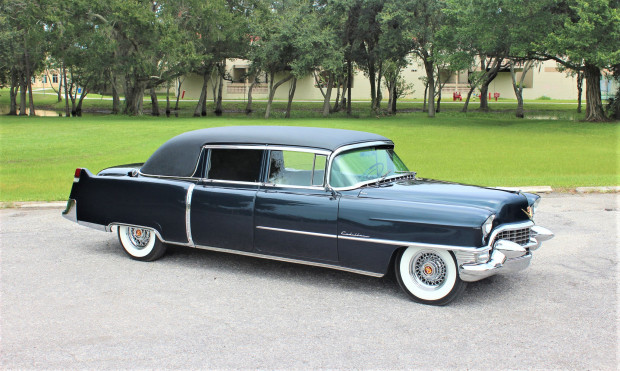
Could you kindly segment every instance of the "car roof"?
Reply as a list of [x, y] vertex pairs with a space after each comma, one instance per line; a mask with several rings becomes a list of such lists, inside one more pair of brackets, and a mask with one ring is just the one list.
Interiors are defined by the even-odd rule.
[[228, 126], [195, 130], [181, 134], [165, 142], [147, 161], [141, 169], [142, 173], [154, 175], [175, 176], [192, 176], [199, 158], [202, 147], [206, 145], [237, 144], [294, 146], [295, 147], [306, 147], [332, 151], [344, 146], [355, 144], [380, 141], [393, 144], [391, 140], [379, 135], [365, 132], [339, 129], [307, 127], [279, 126]]

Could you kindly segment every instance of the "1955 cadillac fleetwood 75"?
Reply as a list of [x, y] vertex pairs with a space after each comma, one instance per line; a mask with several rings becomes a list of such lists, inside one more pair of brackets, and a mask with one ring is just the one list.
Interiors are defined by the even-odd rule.
[[534, 250], [553, 235], [550, 231], [534, 224], [533, 217], [540, 198], [536, 195], [417, 178], [396, 155], [393, 142], [382, 136], [363, 132], [322, 128], [251, 126], [210, 128], [185, 133], [168, 140], [144, 163], [107, 168], [95, 175], [85, 168], [77, 168], [64, 217], [80, 224], [106, 231], [116, 227], [120, 243], [131, 258], [148, 262], [160, 258], [168, 245], [179, 245], [332, 268], [379, 277], [386, 275], [391, 265], [402, 289], [416, 302], [440, 305], [450, 302], [463, 291], [467, 282], [476, 281], [500, 272], [522, 270], [528, 266]]

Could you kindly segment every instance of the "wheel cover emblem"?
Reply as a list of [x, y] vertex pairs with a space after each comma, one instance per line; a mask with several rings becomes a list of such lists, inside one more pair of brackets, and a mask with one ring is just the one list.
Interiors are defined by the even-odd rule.
[[443, 285], [446, 280], [447, 269], [446, 264], [442, 258], [433, 252], [423, 251], [418, 254], [412, 259], [411, 274], [418, 285], [431, 289], [436, 289]]
[[127, 231], [127, 235], [130, 241], [136, 248], [141, 249], [147, 246], [150, 240], [150, 231], [146, 229], [137, 228], [133, 227], [129, 227]]

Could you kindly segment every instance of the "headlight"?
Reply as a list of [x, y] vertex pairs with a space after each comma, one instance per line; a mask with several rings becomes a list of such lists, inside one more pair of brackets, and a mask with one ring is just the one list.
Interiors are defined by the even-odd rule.
[[483, 237], [483, 241], [488, 236], [491, 231], [493, 227], [493, 223], [495, 216], [494, 214], [493, 214], [486, 219], [481, 228], [482, 230]]

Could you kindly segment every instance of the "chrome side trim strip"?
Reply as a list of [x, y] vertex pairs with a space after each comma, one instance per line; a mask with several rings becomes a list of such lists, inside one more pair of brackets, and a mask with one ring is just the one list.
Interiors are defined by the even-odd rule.
[[399, 246], [415, 246], [420, 247], [455, 251], [478, 252], [488, 250], [489, 246], [477, 247], [446, 245], [406, 241], [402, 241], [370, 238], [366, 237], [360, 237], [344, 235], [335, 235], [293, 230], [269, 227], [261, 226], [256, 226], [257, 229], [269, 230], [273, 231], [306, 235], [329, 238], [335, 238], [339, 239], [381, 244]]
[[279, 257], [237, 250], [232, 250], [213, 247], [197, 245], [196, 248], [218, 252], [229, 253], [246, 256], [271, 260], [314, 266], [339, 270], [348, 272], [376, 277], [383, 277], [384, 274], [349, 268], [331, 264], [312, 262], [290, 258]]
[[186, 216], [185, 214], [186, 233], [188, 241], [189, 246], [194, 246], [194, 243], [192, 238], [191, 227], [191, 206], [192, 196], [195, 185], [195, 184], [191, 183], [189, 187], [187, 192], [186, 201]]
[[262, 226], [257, 226], [256, 228], [258, 229], [274, 231], [288, 233], [307, 235], [319, 237], [330, 238], [338, 238], [338, 236], [336, 235], [327, 234], [311, 232], [302, 231], [285, 229], [277, 228]]
[[140, 176], [151, 177], [149, 178], [168, 179], [174, 180], [195, 181], [199, 181], [200, 179], [201, 178], [193, 177], [186, 177], [174, 176], [156, 175], [148, 174], [144, 173], [139, 170], [138, 173]]
[[151, 227], [149, 227], [124, 223], [119, 223], [115, 222], [107, 225], [105, 230], [111, 233], [113, 225], [114, 226], [126, 226], [140, 228], [148, 229], [153, 231], [157, 237], [162, 243], [171, 244], [182, 246], [195, 247], [187, 243], [174, 242], [163, 239], [158, 230]]
[[474, 252], [483, 251], [489, 248], [486, 246], [480, 247], [466, 246], [462, 246], [446, 245], [426, 243], [404, 241], [390, 240], [369, 238], [365, 238], [346, 236], [338, 236], [338, 239], [350, 240], [364, 242], [391, 245], [408, 247], [409, 246], [413, 246], [434, 249], [438, 249], [456, 251], [463, 251]]
[[201, 182], [202, 181], [204, 185], [217, 184], [221, 184], [242, 185], [248, 185], [259, 186], [263, 184], [260, 182], [253, 182], [239, 181], [225, 180], [215, 179], [201, 178]]
[[205, 149], [239, 149], [262, 150], [280, 150], [287, 151], [306, 152], [324, 155], [328, 156], [331, 152], [331, 151], [324, 149], [308, 147], [297, 147], [293, 146], [273, 145], [260, 144], [252, 145], [251, 144], [245, 145], [219, 144], [207, 144], [202, 147]]

